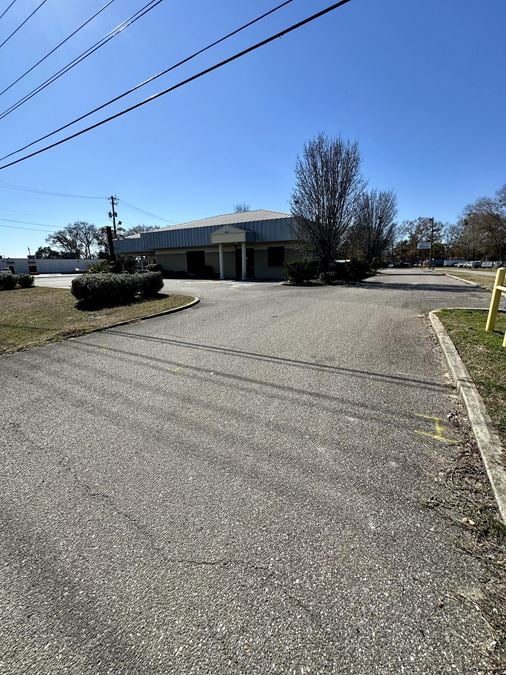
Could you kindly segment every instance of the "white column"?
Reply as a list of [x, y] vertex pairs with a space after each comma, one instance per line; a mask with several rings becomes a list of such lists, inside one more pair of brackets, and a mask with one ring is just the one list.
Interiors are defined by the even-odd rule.
[[224, 266], [223, 249], [223, 245], [221, 242], [219, 245], [219, 275], [221, 280], [225, 279], [224, 278]]
[[246, 263], [246, 243], [244, 240], [241, 244], [242, 266], [242, 280], [246, 280], [247, 276]]

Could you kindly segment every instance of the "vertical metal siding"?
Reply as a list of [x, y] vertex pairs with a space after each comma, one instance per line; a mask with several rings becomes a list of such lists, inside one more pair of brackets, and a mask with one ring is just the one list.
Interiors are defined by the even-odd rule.
[[[207, 247], [211, 245], [210, 235], [224, 226], [222, 225], [197, 227], [177, 229], [171, 229], [142, 233], [140, 238], [117, 240], [116, 245], [116, 251], [123, 253], [133, 253], [137, 251], [150, 251], [163, 249], [178, 248]], [[273, 220], [253, 221], [238, 227], [255, 233], [257, 242], [276, 241], [289, 241], [295, 239], [291, 228], [292, 218], [282, 218]]]

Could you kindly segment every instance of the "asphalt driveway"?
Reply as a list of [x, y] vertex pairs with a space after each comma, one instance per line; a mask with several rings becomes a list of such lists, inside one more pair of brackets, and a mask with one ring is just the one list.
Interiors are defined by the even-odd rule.
[[479, 612], [455, 599], [459, 592], [471, 592], [480, 582], [480, 567], [453, 546], [447, 522], [421, 505], [431, 491], [431, 481], [457, 432], [445, 426], [443, 437], [435, 439], [432, 417], [444, 418], [455, 407], [456, 393], [446, 377], [442, 357], [423, 314], [437, 306], [487, 305], [488, 294], [447, 277], [409, 270], [392, 270], [356, 287], [292, 288], [276, 284], [168, 281], [173, 291], [199, 294], [202, 303], [187, 311], [0, 358], [2, 389], [1, 508], [0, 673], [462, 673], [485, 667], [480, 646], [490, 635]]

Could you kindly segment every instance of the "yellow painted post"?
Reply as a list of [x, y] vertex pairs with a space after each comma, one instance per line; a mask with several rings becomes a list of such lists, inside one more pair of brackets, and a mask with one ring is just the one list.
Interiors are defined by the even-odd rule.
[[501, 290], [497, 287], [505, 285], [504, 284], [506, 273], [506, 267], [502, 267], [497, 270], [495, 282], [486, 325], [486, 332], [492, 332], [495, 328], [496, 320], [501, 298]]

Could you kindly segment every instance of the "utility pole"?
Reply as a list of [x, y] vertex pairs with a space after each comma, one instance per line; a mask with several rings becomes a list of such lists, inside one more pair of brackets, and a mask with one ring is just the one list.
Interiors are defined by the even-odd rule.
[[431, 269], [432, 257], [433, 244], [434, 232], [434, 219], [432, 216], [430, 219], [431, 227], [430, 244], [429, 255], [428, 268]]
[[106, 226], [106, 233], [107, 243], [109, 251], [109, 258], [112, 262], [116, 260], [116, 254], [115, 256], [113, 237], [112, 229], [110, 226]]
[[118, 198], [115, 196], [110, 196], [109, 199], [111, 203], [111, 211], [109, 211], [109, 216], [112, 220], [113, 225], [112, 227], [114, 238], [118, 237], [117, 236], [117, 231], [116, 222], [117, 212], [115, 211], [115, 207], [118, 203]]

